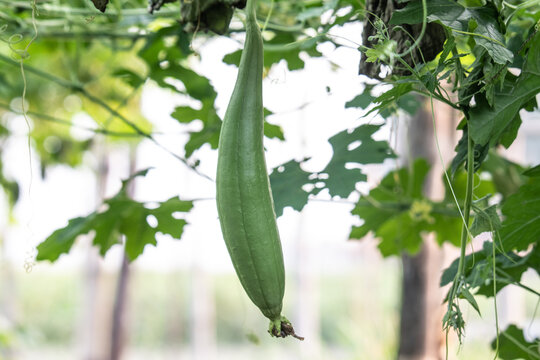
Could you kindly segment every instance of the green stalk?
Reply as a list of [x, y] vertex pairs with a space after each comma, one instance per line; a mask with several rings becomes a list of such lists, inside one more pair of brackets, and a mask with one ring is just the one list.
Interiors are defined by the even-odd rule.
[[[463, 275], [465, 271], [465, 260], [467, 241], [470, 233], [468, 228], [472, 203], [474, 171], [474, 144], [471, 137], [470, 132], [468, 132], [467, 174], [466, 195], [465, 194], [464, 207], [462, 213], [463, 219], [463, 223], [461, 235], [460, 252], [460, 256], [458, 264], [458, 268], [449, 294], [447, 315], [452, 314], [455, 303], [456, 296], [458, 296], [459, 289], [461, 288]], [[449, 328], [446, 328], [446, 359], [448, 359], [448, 336]], [[461, 341], [461, 335], [460, 337], [460, 343]]]
[[469, 130], [468, 133], [468, 144], [467, 167], [467, 179], [465, 200], [463, 214], [465, 220], [462, 227], [460, 249], [460, 257], [458, 265], [458, 270], [456, 276], [456, 280], [460, 279], [463, 276], [465, 268], [465, 257], [467, 241], [469, 233], [468, 227], [472, 202], [474, 172], [474, 145]]
[[248, 0], [247, 3], [246, 10], [246, 14], [248, 19], [255, 19], [256, 22], [256, 12], [257, 0]]

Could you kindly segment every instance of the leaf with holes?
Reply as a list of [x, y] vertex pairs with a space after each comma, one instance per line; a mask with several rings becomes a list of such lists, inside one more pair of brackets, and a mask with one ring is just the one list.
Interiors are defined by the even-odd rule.
[[[113, 245], [120, 243], [122, 234], [125, 236], [125, 250], [130, 260], [135, 260], [143, 251], [147, 244], [156, 245], [156, 235], [160, 233], [169, 235], [177, 239], [181, 238], [187, 220], [177, 217], [177, 214], [189, 212], [193, 205], [191, 201], [183, 201], [176, 197], [160, 203], [154, 208], [150, 208], [139, 202], [130, 199], [127, 195], [127, 188], [130, 182], [137, 176], [145, 175], [147, 171], [142, 171], [125, 180], [121, 189], [117, 195], [105, 201], [107, 209], [100, 211], [96, 211], [85, 217], [80, 217], [70, 220], [67, 226], [54, 232], [37, 247], [38, 252], [37, 260], [48, 260], [52, 262], [56, 261], [60, 255], [69, 252], [78, 236], [94, 232], [93, 245], [99, 249], [100, 254], [104, 256]], [[148, 223], [148, 217], [153, 217], [157, 222], [155, 228]]]
[[[396, 157], [386, 141], [376, 141], [371, 137], [382, 125], [362, 125], [352, 131], [343, 131], [328, 139], [334, 150], [333, 157], [324, 169], [320, 172], [309, 173], [301, 169], [300, 165], [305, 161], [299, 162], [293, 160], [276, 168], [270, 176], [274, 197], [274, 202], [277, 216], [281, 215], [284, 207], [291, 206], [297, 211], [301, 211], [307, 202], [309, 194], [316, 195], [326, 188], [332, 196], [348, 197], [355, 189], [356, 183], [366, 180], [366, 175], [358, 168], [360, 164], [382, 163], [386, 159]], [[305, 185], [309, 185], [310, 189], [305, 189]], [[352, 169], [348, 167], [356, 167]]]
[[273, 170], [269, 177], [270, 179], [276, 216], [281, 216], [285, 207], [289, 206], [300, 212], [307, 203], [309, 194], [303, 187], [307, 184], [312, 184], [314, 181], [309, 178], [312, 174], [303, 170], [300, 165], [306, 160], [299, 162], [292, 160]]
[[343, 131], [330, 138], [329, 141], [333, 149], [333, 156], [327, 166], [320, 172], [328, 175], [328, 179], [324, 180], [327, 188], [332, 196], [348, 197], [355, 189], [356, 182], [366, 181], [366, 176], [359, 168], [359, 164], [373, 164], [382, 163], [387, 159], [395, 158], [396, 156], [386, 141], [377, 141], [372, 138], [372, 135], [379, 130], [382, 125], [372, 125], [366, 124], [358, 127], [352, 131]]

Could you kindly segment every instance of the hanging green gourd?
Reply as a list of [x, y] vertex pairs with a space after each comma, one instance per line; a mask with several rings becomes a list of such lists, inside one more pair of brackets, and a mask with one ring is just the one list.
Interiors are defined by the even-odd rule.
[[299, 339], [304, 339], [295, 335], [292, 325], [281, 313], [282, 309], [285, 284], [285, 275], [283, 257], [266, 165], [263, 143], [263, 114], [262, 91], [263, 61], [263, 42], [255, 14], [256, 0], [248, 0], [246, 11], [246, 38], [241, 58], [237, 80], [222, 125], [219, 142], [216, 184], [217, 207], [223, 236], [237, 275], [244, 289], [251, 300], [270, 321], [269, 333], [273, 336], [284, 337], [291, 335]]

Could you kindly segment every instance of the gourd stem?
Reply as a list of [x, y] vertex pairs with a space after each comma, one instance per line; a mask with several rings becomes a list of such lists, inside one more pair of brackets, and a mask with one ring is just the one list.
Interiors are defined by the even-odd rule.
[[246, 9], [247, 19], [248, 21], [252, 21], [256, 22], [256, 12], [257, 0], [248, 0], [247, 3]]

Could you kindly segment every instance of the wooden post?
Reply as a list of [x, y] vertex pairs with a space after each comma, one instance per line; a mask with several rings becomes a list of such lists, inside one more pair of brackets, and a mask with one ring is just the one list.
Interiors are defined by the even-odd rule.
[[[129, 260], [125, 251], [124, 251], [117, 283], [116, 293], [113, 307], [112, 316], [111, 333], [110, 353], [109, 360], [120, 360], [126, 340], [125, 321], [125, 315], [128, 297], [128, 285], [130, 277], [130, 267]], [[129, 171], [130, 175], [136, 172], [136, 146], [133, 146], [130, 150], [130, 162]], [[127, 193], [131, 197], [135, 194], [135, 183], [133, 180], [128, 186]]]
[[[443, 293], [439, 286], [439, 281], [442, 270], [443, 252], [435, 242], [433, 234], [427, 234], [423, 240], [423, 245], [419, 253], [414, 256], [402, 255], [403, 272], [402, 287], [402, 300], [398, 360], [443, 360], [444, 336], [442, 329], [442, 318], [444, 311], [442, 305]], [[408, 133], [408, 144], [410, 151], [411, 162], [420, 157], [427, 159], [432, 166], [424, 185], [424, 195], [434, 200], [441, 199], [444, 195], [444, 186], [441, 179], [443, 174], [441, 162], [437, 150], [429, 102], [424, 102], [423, 106], [411, 120]], [[453, 137], [456, 120], [455, 112], [449, 106], [436, 102], [435, 107], [437, 132], [439, 143], [446, 167], [448, 166], [452, 155], [455, 141]]]

